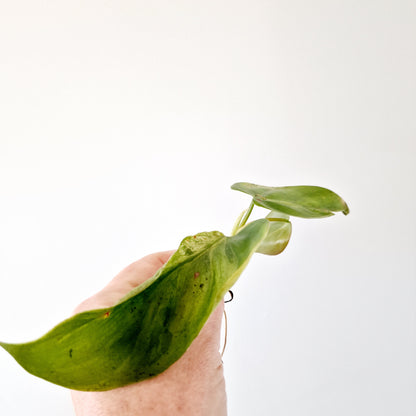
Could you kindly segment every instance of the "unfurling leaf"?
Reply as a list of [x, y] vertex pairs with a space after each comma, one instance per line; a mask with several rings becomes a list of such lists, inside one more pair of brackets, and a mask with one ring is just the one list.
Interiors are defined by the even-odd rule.
[[268, 255], [276, 255], [281, 253], [285, 249], [289, 242], [292, 230], [292, 226], [289, 220], [281, 217], [277, 217], [276, 215], [280, 215], [286, 217], [286, 215], [277, 213], [273, 211], [265, 218], [269, 218], [270, 226], [267, 234], [255, 252]]

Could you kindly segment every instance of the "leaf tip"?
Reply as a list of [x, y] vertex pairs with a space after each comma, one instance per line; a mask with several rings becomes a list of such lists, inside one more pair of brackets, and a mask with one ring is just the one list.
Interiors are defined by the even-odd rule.
[[239, 190], [239, 185], [240, 187], [241, 182], [237, 182], [233, 184], [232, 183], [231, 188], [233, 190]]
[[237, 182], [232, 185], [231, 184], [231, 189], [243, 192], [248, 193], [248, 190], [252, 188], [254, 185], [254, 187], [256, 186], [251, 183], [245, 182]]
[[350, 210], [347, 204], [345, 204], [345, 209], [341, 212], [345, 215], [348, 215], [350, 212]]

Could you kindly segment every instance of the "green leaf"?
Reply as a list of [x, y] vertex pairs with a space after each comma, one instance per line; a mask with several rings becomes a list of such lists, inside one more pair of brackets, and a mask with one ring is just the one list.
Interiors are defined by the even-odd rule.
[[268, 218], [270, 222], [270, 226], [268, 232], [266, 236], [258, 247], [256, 251], [258, 253], [269, 255], [276, 255], [281, 253], [286, 247], [290, 239], [292, 230], [292, 226], [289, 220], [284, 218], [275, 217], [276, 212], [272, 212], [265, 218]]
[[290, 216], [288, 215], [275, 210], [271, 210], [266, 217], [268, 219], [282, 219], [289, 220]]
[[255, 204], [261, 207], [281, 212], [288, 215], [306, 218], [314, 218], [327, 217], [332, 215], [336, 212], [343, 212], [346, 216], [349, 212], [349, 208], [343, 199], [335, 193], [325, 188], [314, 186], [267, 187], [248, 183], [241, 182], [233, 184], [231, 188], [251, 195]]
[[99, 391], [119, 387], [157, 375], [166, 369], [183, 355], [221, 299], [238, 278], [248, 261], [268, 232], [269, 221], [264, 219], [251, 222], [233, 237], [226, 237], [218, 232], [208, 232], [185, 238], [176, 252], [161, 270], [155, 276], [132, 291], [114, 307], [84, 312], [76, 315], [60, 324], [36, 341], [20, 344], [0, 343], [28, 372], [52, 382], [73, 389], [91, 391]]

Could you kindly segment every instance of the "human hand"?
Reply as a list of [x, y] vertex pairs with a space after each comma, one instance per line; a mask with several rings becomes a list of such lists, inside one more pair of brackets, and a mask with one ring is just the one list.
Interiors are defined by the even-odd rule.
[[[76, 415], [81, 416], [166, 416], [223, 416], [227, 415], [225, 385], [221, 356], [219, 352], [221, 324], [224, 306], [222, 302], [212, 314], [199, 334], [182, 357], [162, 373], [152, 378], [120, 388], [102, 392], [91, 392], [75, 391], [71, 392]], [[163, 266], [173, 253], [173, 250], [149, 255], [133, 263], [122, 271], [105, 287], [99, 292], [76, 307], [75, 313], [112, 306], [132, 289], [136, 287], [155, 274], [158, 269]]]

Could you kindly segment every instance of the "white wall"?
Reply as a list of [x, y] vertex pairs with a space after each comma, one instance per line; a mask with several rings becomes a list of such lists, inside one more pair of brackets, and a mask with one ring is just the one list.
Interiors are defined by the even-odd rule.
[[[174, 248], [185, 234], [214, 229], [229, 232], [236, 215], [249, 203], [246, 197], [228, 189], [235, 180], [270, 185], [311, 184], [325, 186], [341, 194], [351, 206], [351, 214], [322, 220], [294, 220], [293, 238], [287, 249], [279, 258], [255, 257], [235, 288], [235, 302], [228, 304], [229, 338], [225, 361], [230, 415], [333, 416], [410, 416], [416, 414], [416, 344], [415, 189], [416, 3], [410, 0], [354, 1], [140, 1], [124, 0], [56, 1], [0, 1], [0, 340], [17, 342], [36, 338], [69, 314], [74, 306], [100, 288], [126, 264], [151, 252]], [[0, 415], [72, 415], [72, 410], [67, 391], [26, 374], [5, 351], [0, 351]]]

